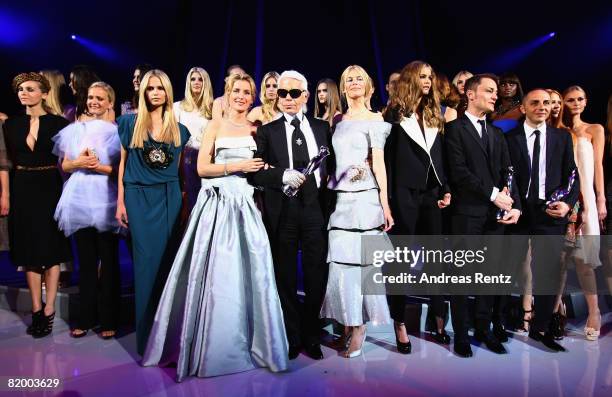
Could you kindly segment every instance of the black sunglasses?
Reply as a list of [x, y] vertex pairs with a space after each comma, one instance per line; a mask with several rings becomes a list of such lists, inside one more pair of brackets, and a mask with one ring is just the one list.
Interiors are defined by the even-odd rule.
[[265, 84], [265, 87], [268, 88], [276, 88], [279, 86], [276, 84], [272, 84], [269, 83]]
[[290, 98], [296, 99], [300, 97], [306, 90], [298, 89], [293, 89], [289, 90], [285, 89], [278, 89], [277, 94], [280, 98], [286, 98], [287, 94], [288, 94], [292, 97]]

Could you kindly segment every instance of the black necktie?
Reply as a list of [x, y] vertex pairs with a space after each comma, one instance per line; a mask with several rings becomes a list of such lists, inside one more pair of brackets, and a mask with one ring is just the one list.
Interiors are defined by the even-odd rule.
[[536, 130], [532, 133], [535, 134], [535, 139], [532, 153], [531, 166], [530, 182], [528, 194], [528, 201], [536, 203], [539, 198], [539, 169], [540, 147], [540, 130]]
[[478, 122], [481, 126], [481, 140], [484, 146], [488, 153], [488, 134], [486, 130], [486, 124], [485, 120], [478, 120]]
[[300, 128], [300, 122], [297, 117], [294, 117], [290, 124], [295, 128], [292, 134], [292, 146], [293, 164], [293, 168], [297, 169], [301, 169], [305, 168], [308, 164], [310, 160], [308, 149], [305, 137], [303, 133]]

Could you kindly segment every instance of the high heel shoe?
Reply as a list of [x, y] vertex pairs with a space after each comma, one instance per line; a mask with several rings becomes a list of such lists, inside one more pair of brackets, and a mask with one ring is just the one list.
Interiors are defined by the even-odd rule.
[[404, 354], [410, 354], [411, 352], [411, 348], [412, 348], [410, 339], [406, 342], [401, 342], [399, 339], [397, 331], [397, 326], [402, 326], [406, 327], [404, 323], [395, 322], [394, 325], [394, 329], [396, 340], [396, 346], [399, 353]]
[[[585, 324], [584, 330], [585, 338], [590, 341], [597, 341], [600, 335], [600, 329], [597, 329], [593, 327], [590, 327]], [[601, 316], [602, 315], [598, 314], [600, 320], [599, 321], [601, 325]], [[587, 322], [588, 324], [588, 319]]]
[[446, 345], [450, 344], [450, 337], [443, 329], [441, 332], [435, 331], [431, 334], [436, 343]]
[[41, 318], [44, 312], [43, 309], [44, 311], [45, 304], [43, 300], [41, 298], [41, 308], [43, 308], [36, 312], [32, 312], [32, 320], [31, 324], [27, 327], [26, 332], [26, 334], [31, 335], [35, 328], [38, 327]]
[[347, 350], [350, 344], [352, 337], [352, 329], [350, 329], [348, 333], [344, 333], [338, 338], [336, 342], [338, 347], [342, 350]]
[[39, 327], [41, 317], [43, 316], [43, 309], [40, 310], [36, 312], [32, 312], [32, 319], [31, 324], [27, 327], [26, 332], [28, 335], [32, 335], [35, 330]]
[[[367, 329], [364, 329], [363, 338], [360, 345], [359, 349], [352, 351], [350, 351], [350, 345], [349, 347], [346, 351], [344, 355], [345, 358], [354, 358], [360, 356], [362, 353], [363, 345], [365, 341], [366, 337]], [[352, 338], [353, 332], [351, 332], [351, 340]]]
[[[75, 328], [70, 331], [70, 335], [71, 337], [76, 339], [84, 337], [88, 334], [88, 330], [86, 329]], [[76, 332], [79, 331], [81, 332]]]
[[32, 337], [35, 338], [41, 338], [51, 334], [55, 315], [55, 311], [51, 315], [47, 316], [43, 313], [38, 327], [33, 330]]
[[565, 328], [567, 320], [566, 313], [566, 309], [565, 304], [561, 301], [557, 311], [553, 313], [550, 324], [549, 328], [550, 332], [555, 340], [562, 340], [565, 335]]
[[522, 309], [523, 316], [522, 317], [522, 322], [520, 326], [515, 329], [519, 332], [521, 332], [528, 333], [530, 329], [530, 323], [532, 319], [533, 307], [529, 310]]

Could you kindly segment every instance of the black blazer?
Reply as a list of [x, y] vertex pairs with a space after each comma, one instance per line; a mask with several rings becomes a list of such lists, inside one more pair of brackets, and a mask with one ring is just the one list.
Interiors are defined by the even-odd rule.
[[[567, 131], [547, 126], [546, 131], [546, 170], [545, 193], [547, 198], [558, 188], [566, 187], [571, 173], [576, 167], [574, 159], [573, 145], [571, 136]], [[514, 184], [517, 188], [524, 208], [526, 204], [526, 198], [530, 177], [530, 160], [524, 126], [522, 124], [505, 134], [512, 163], [515, 169]], [[572, 208], [579, 197], [580, 186], [578, 172], [571, 193], [562, 200]], [[567, 218], [555, 219], [555, 223], [567, 223]]]
[[[487, 121], [486, 126], [488, 137], [488, 147], [485, 147], [476, 129], [467, 116], [463, 116], [447, 124], [445, 130], [445, 138], [450, 187], [453, 193], [453, 201], [452, 206], [454, 213], [473, 216], [485, 216], [490, 213], [494, 214], [497, 208], [490, 200], [494, 186], [501, 190], [505, 185], [507, 170], [511, 163], [508, 147], [503, 135], [502, 130], [494, 126]], [[522, 209], [515, 183], [511, 193], [514, 203], [513, 208]]]
[[[249, 177], [254, 185], [264, 187], [264, 219], [270, 238], [276, 238], [276, 232], [279, 222], [283, 201], [286, 197], [282, 190], [282, 179], [284, 171], [292, 166], [289, 163], [289, 155], [286, 137], [285, 118], [282, 117], [267, 124], [258, 127], [255, 139], [257, 144], [257, 151], [253, 157], [260, 158], [271, 167], [266, 170], [262, 169]], [[317, 149], [322, 146], [327, 146], [332, 154], [331, 133], [329, 123], [309, 116], [306, 116], [314, 135], [317, 145]], [[324, 215], [327, 215], [327, 190], [326, 185], [330, 166], [333, 162], [333, 154], [324, 160], [319, 169], [321, 174], [321, 183], [318, 191], [320, 204]]]
[[402, 188], [425, 190], [427, 186], [427, 178], [429, 167], [434, 167], [431, 173], [440, 188], [439, 194], [440, 198], [446, 193], [450, 192], [445, 171], [444, 150], [444, 140], [443, 135], [439, 133], [437, 128], [425, 128], [426, 141], [423, 137], [418, 121], [413, 117], [403, 119], [401, 123], [394, 123], [385, 145], [385, 160], [387, 173], [388, 189], [389, 198], [400, 203], [404, 202], [401, 196]]

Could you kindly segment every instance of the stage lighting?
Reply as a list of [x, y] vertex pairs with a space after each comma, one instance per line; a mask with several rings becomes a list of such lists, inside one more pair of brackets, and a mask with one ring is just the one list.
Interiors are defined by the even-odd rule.
[[557, 32], [552, 32], [548, 35], [550, 38], [555, 37], [556, 33]]
[[74, 40], [76, 40], [77, 36], [73, 34], [72, 36], [71, 34], [71, 39]]

